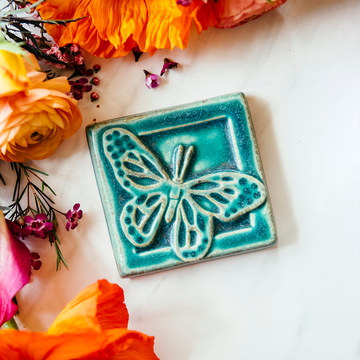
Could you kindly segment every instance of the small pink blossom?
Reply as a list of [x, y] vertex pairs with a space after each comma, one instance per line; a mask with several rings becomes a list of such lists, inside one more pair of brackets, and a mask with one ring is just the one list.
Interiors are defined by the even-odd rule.
[[38, 253], [34, 252], [33, 252], [29, 255], [31, 255], [31, 268], [34, 270], [39, 270], [41, 268], [42, 264], [41, 260], [38, 259], [40, 259], [40, 255]]
[[145, 74], [145, 84], [149, 89], [157, 87], [160, 83], [160, 78], [158, 75], [154, 74], [151, 73], [146, 70], [143, 70]]
[[34, 235], [34, 236], [39, 238], [43, 238], [43, 239], [47, 237], [49, 232], [53, 229], [53, 223], [45, 221], [47, 220], [47, 216], [44, 214], [37, 214], [34, 219], [30, 216], [26, 216], [25, 215], [24, 220], [27, 225], [23, 228], [23, 232], [28, 234], [29, 235]]
[[71, 229], [75, 229], [78, 225], [78, 221], [82, 218], [83, 214], [83, 210], [79, 210], [81, 204], [77, 203], [73, 206], [73, 210], [70, 209], [67, 213], [66, 216], [66, 218], [68, 221], [66, 225], [66, 229], [68, 232], [71, 226]]
[[55, 63], [50, 63], [53, 65], [57, 68], [60, 69], [65, 69], [66, 67], [66, 65]]
[[79, 45], [77, 44], [72, 44], [70, 48], [71, 52], [77, 53], [81, 51], [81, 49]]
[[76, 64], [78, 65], [82, 65], [84, 62], [84, 58], [81, 54], [77, 54], [74, 59]]

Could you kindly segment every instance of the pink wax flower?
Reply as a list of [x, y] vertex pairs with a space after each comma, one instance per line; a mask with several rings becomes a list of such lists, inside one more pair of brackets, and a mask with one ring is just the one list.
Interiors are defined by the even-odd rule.
[[160, 74], [161, 77], [164, 74], [166, 69], [168, 69], [177, 68], [178, 64], [177, 62], [172, 61], [167, 58], [164, 58], [164, 64]]
[[145, 74], [145, 84], [149, 89], [154, 88], [158, 86], [159, 86], [160, 82], [160, 78], [158, 75], [154, 74], [151, 73], [146, 70], [143, 70]]
[[71, 52], [77, 53], [81, 51], [81, 49], [79, 45], [77, 44], [71, 44], [70, 51], [71, 49]]
[[78, 203], [73, 206], [73, 210], [69, 209], [66, 215], [66, 218], [68, 221], [66, 225], [66, 229], [68, 232], [71, 226], [71, 229], [75, 229], [78, 225], [78, 221], [82, 218], [83, 214], [83, 210], [79, 210], [80, 206], [80, 204]]
[[84, 58], [81, 54], [77, 54], [74, 59], [76, 64], [78, 65], [82, 65], [84, 62]]
[[42, 264], [41, 260], [38, 259], [40, 259], [40, 255], [38, 253], [34, 252], [33, 252], [29, 255], [31, 255], [31, 268], [34, 270], [39, 270], [41, 268]]
[[9, 230], [13, 236], [14, 236], [18, 239], [23, 238], [25, 237], [23, 233], [22, 228], [17, 224], [7, 219], [6, 218], [6, 223], [9, 229]]
[[2, 211], [0, 211], [0, 292], [0, 326], [4, 323], [12, 318], [18, 310], [18, 306], [13, 302], [13, 298], [18, 291], [30, 281], [29, 272], [31, 264], [31, 257], [30, 252], [24, 243], [12, 235], [4, 218]]
[[39, 238], [43, 238], [43, 239], [47, 237], [49, 232], [53, 229], [53, 223], [45, 221], [47, 220], [47, 216], [44, 214], [37, 214], [34, 219], [30, 216], [26, 216], [25, 215], [24, 220], [27, 225], [23, 228], [23, 232], [24, 234], [28, 233], [28, 235], [34, 235], [34, 236]]

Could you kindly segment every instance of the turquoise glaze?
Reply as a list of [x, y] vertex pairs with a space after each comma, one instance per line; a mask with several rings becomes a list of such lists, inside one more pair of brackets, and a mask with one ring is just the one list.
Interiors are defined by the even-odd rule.
[[119, 272], [121, 277], [135, 276], [264, 248], [275, 244], [277, 239], [275, 225], [258, 149], [247, 103], [243, 94], [230, 94], [211, 99], [137, 115], [124, 117], [88, 126], [86, 130], [90, 152]]

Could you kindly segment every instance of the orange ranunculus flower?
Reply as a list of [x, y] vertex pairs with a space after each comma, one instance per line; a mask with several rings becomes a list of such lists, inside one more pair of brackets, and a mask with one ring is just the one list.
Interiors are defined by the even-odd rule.
[[0, 97], [5, 96], [11, 95], [23, 90], [29, 86], [29, 80], [27, 76], [27, 72], [24, 63], [20, 55], [7, 51], [0, 51]]
[[105, 280], [101, 280], [84, 290], [64, 308], [46, 333], [40, 333], [10, 330], [0, 330], [0, 360], [86, 360], [105, 359], [132, 360], [159, 360], [153, 350], [154, 338], [141, 333], [127, 329], [128, 319], [128, 313], [124, 301], [123, 291], [118, 285], [109, 283]]
[[69, 98], [64, 93], [71, 90], [66, 77], [60, 77], [44, 82], [47, 74], [40, 72], [35, 57], [30, 56], [31, 62], [35, 64], [35, 69], [19, 55], [0, 49], [0, 159], [7, 161], [23, 162], [29, 159], [39, 160], [50, 156], [63, 141], [73, 135], [81, 127], [82, 117], [75, 100]]

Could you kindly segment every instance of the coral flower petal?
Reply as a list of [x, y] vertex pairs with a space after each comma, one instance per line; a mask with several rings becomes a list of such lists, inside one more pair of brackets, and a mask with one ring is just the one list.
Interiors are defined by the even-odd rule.
[[29, 272], [31, 264], [31, 257], [30, 252], [24, 243], [17, 239], [10, 233], [3, 215], [2, 211], [0, 211], [0, 325], [9, 320], [14, 316], [18, 308], [16, 304], [14, 304], [12, 300], [15, 295], [22, 287], [28, 283], [29, 279]]
[[[195, 20], [198, 31], [215, 25], [216, 19], [210, 6], [200, 1], [186, 8], [186, 10], [176, 4], [176, 0], [164, 0], [160, 1], [146, 0], [125, 0], [120, 2], [116, 0], [77, 0], [75, 7], [72, 0], [50, 0], [40, 4], [37, 8], [43, 19], [63, 19], [85, 17], [84, 19], [69, 24], [65, 27], [54, 25], [46, 25], [46, 29], [55, 40], [61, 46], [71, 43], [77, 43], [92, 54], [101, 57], [120, 57], [129, 53], [133, 48], [138, 46], [140, 50], [153, 53], [160, 48], [167, 48], [172, 49], [176, 46], [184, 49], [187, 45], [192, 21]], [[206, 22], [200, 23], [195, 17], [200, 8], [205, 15], [209, 10], [210, 19]]]
[[101, 360], [106, 359], [129, 360], [159, 360], [153, 350], [154, 338], [150, 337], [138, 332], [125, 329], [116, 329], [98, 333], [89, 331], [81, 334], [65, 334], [52, 336], [45, 333], [37, 333], [21, 331], [7, 330], [0, 331], [0, 352], [2, 360], [35, 360], [39, 359], [46, 360]]
[[138, 332], [126, 329], [128, 321], [128, 313], [124, 301], [123, 291], [118, 285], [109, 283], [104, 279], [84, 289], [73, 301], [71, 301], [59, 315], [47, 333], [37, 333], [8, 330], [0, 330], [0, 352], [2, 360], [34, 360], [38, 359], [47, 360], [94, 360], [98, 359], [129, 360], [159, 360], [154, 351], [154, 338]]
[[73, 300], [67, 304], [67, 305], [55, 320], [49, 329], [47, 334], [60, 334], [69, 332], [78, 333], [82, 332], [90, 327], [94, 331], [100, 332], [101, 330], [105, 330], [117, 328], [127, 328], [129, 317], [127, 309], [124, 303], [124, 296], [123, 291], [118, 285], [112, 284], [105, 280], [101, 280], [96, 283], [88, 287], [84, 290]]

